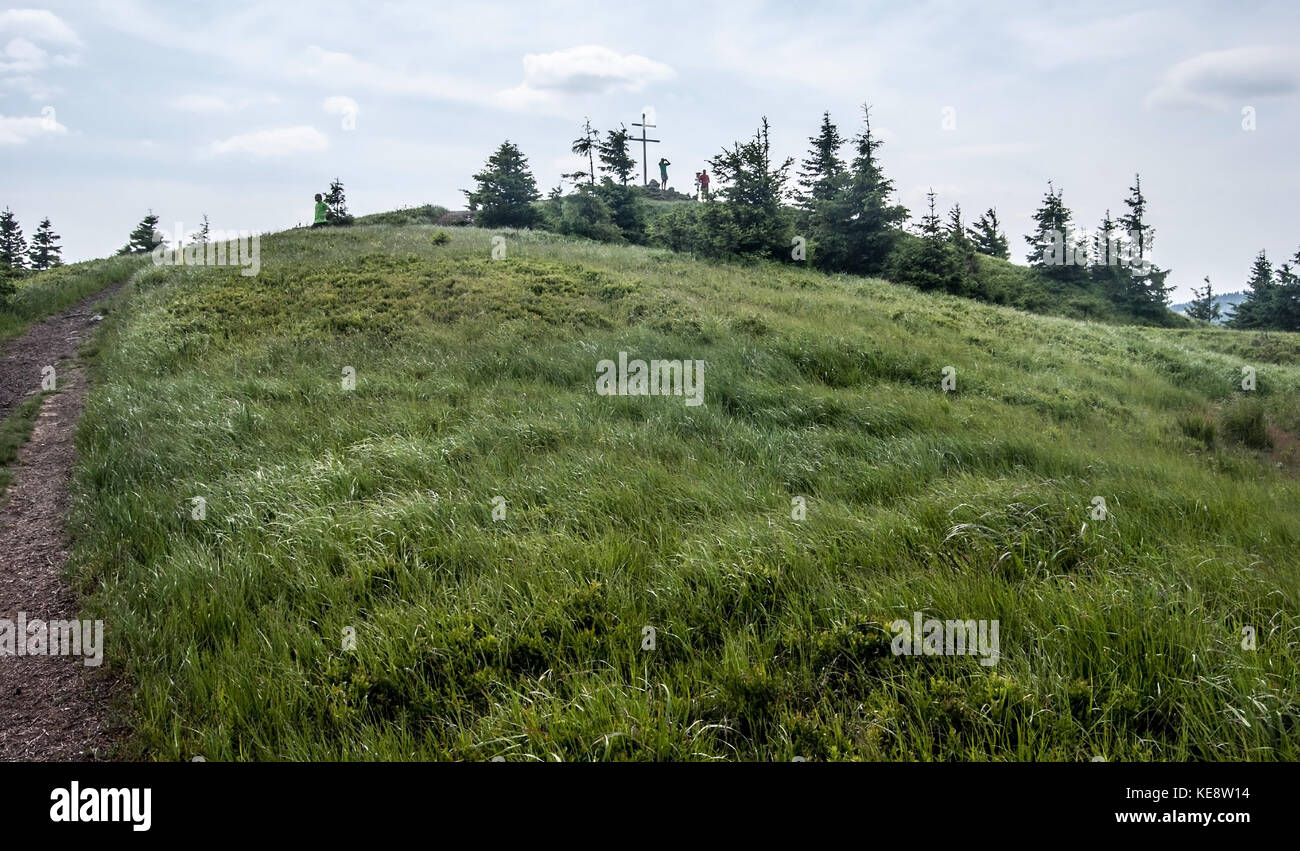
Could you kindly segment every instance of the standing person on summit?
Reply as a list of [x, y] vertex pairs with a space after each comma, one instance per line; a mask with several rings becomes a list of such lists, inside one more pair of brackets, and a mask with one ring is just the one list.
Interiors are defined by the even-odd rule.
[[668, 174], [667, 170], [671, 163], [665, 158], [661, 157], [658, 163], [661, 176], [660, 184], [661, 190], [666, 190], [667, 186]]
[[315, 201], [313, 228], [326, 226], [328, 222], [328, 208], [323, 199], [322, 195], [318, 193], [314, 195]]
[[710, 179], [707, 170], [702, 170], [699, 177], [701, 192], [698, 200], [703, 201], [709, 196], [709, 185]]

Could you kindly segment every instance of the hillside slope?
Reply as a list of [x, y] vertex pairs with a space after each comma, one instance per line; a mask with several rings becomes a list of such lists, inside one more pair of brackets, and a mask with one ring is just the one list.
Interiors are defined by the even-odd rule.
[[[506, 232], [506, 258], [491, 259], [493, 231], [458, 229], [438, 245], [429, 227], [373, 226], [267, 236], [258, 278], [229, 269], [161, 268], [137, 275], [132, 307], [110, 317], [82, 430], [75, 560], [96, 614], [107, 621], [109, 656], [137, 680], [137, 748], [157, 759], [621, 759], [1298, 759], [1297, 590], [1300, 338], [1111, 326], [1037, 316], [867, 280], [768, 265], [708, 265], [666, 252]], [[914, 615], [999, 621], [998, 664], [967, 656], [894, 656], [887, 624]], [[627, 356], [705, 361], [702, 406], [677, 397], [597, 395], [598, 362]], [[1242, 366], [1255, 368], [1257, 389], [1242, 391]]]

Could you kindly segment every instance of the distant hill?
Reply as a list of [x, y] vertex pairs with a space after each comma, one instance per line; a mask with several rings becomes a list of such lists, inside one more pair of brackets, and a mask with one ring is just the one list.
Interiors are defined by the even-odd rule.
[[[1213, 302], [1219, 305], [1222, 316], [1219, 324], [1228, 319], [1235, 313], [1236, 306], [1246, 299], [1247, 294], [1243, 291], [1216, 295]], [[1185, 314], [1191, 303], [1191, 301], [1170, 305], [1170, 310], [1180, 314]]]

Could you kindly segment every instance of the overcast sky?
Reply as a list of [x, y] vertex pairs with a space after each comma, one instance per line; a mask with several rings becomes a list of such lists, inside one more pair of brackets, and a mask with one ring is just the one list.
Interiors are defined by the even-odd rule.
[[117, 250], [147, 207], [160, 214], [164, 230], [193, 229], [205, 212], [216, 228], [275, 230], [311, 221], [312, 197], [338, 175], [355, 214], [431, 202], [462, 209], [471, 174], [506, 137], [526, 152], [543, 191], [580, 165], [567, 151], [585, 115], [601, 130], [636, 120], [649, 107], [658, 126], [650, 160], [671, 159], [670, 185], [689, 190], [691, 175], [724, 145], [749, 136], [766, 113], [778, 154], [802, 157], [825, 109], [850, 136], [865, 101], [873, 105], [873, 123], [887, 142], [880, 155], [902, 201], [919, 218], [927, 187], [937, 190], [941, 208], [958, 201], [969, 215], [996, 206], [1020, 261], [1031, 214], [1052, 178], [1080, 223], [1092, 228], [1108, 207], [1118, 216], [1135, 172], [1141, 172], [1160, 265], [1170, 269], [1180, 299], [1208, 273], [1219, 291], [1242, 289], [1252, 257], [1263, 247], [1277, 261], [1300, 249], [1300, 116], [1300, 5], [1293, 2], [1063, 3], [929, 2], [761, 3], [448, 3], [292, 2], [183, 4], [127, 1], [62, 3], [0, 12], [0, 205], [14, 209], [29, 236], [42, 216], [51, 216], [71, 261]]

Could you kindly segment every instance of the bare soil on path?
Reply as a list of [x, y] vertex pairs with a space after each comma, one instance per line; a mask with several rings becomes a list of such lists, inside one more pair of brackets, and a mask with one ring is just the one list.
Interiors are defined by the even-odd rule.
[[[21, 336], [0, 345], [0, 422], [40, 390], [45, 366], [56, 367], [55, 392], [45, 398], [30, 437], [11, 467], [13, 478], [0, 506], [0, 619], [16, 624], [21, 611], [27, 621], [77, 620], [81, 606], [76, 594], [62, 581], [70, 544], [66, 522], [71, 477], [76, 458], [74, 433], [86, 403], [87, 385], [85, 367], [75, 361], [82, 345], [88, 341], [98, 322], [94, 306], [123, 286], [118, 283], [41, 322], [35, 323]], [[86, 666], [85, 655], [0, 655], [0, 761], [64, 761], [103, 759], [118, 737], [108, 722], [114, 684], [105, 667]]]

